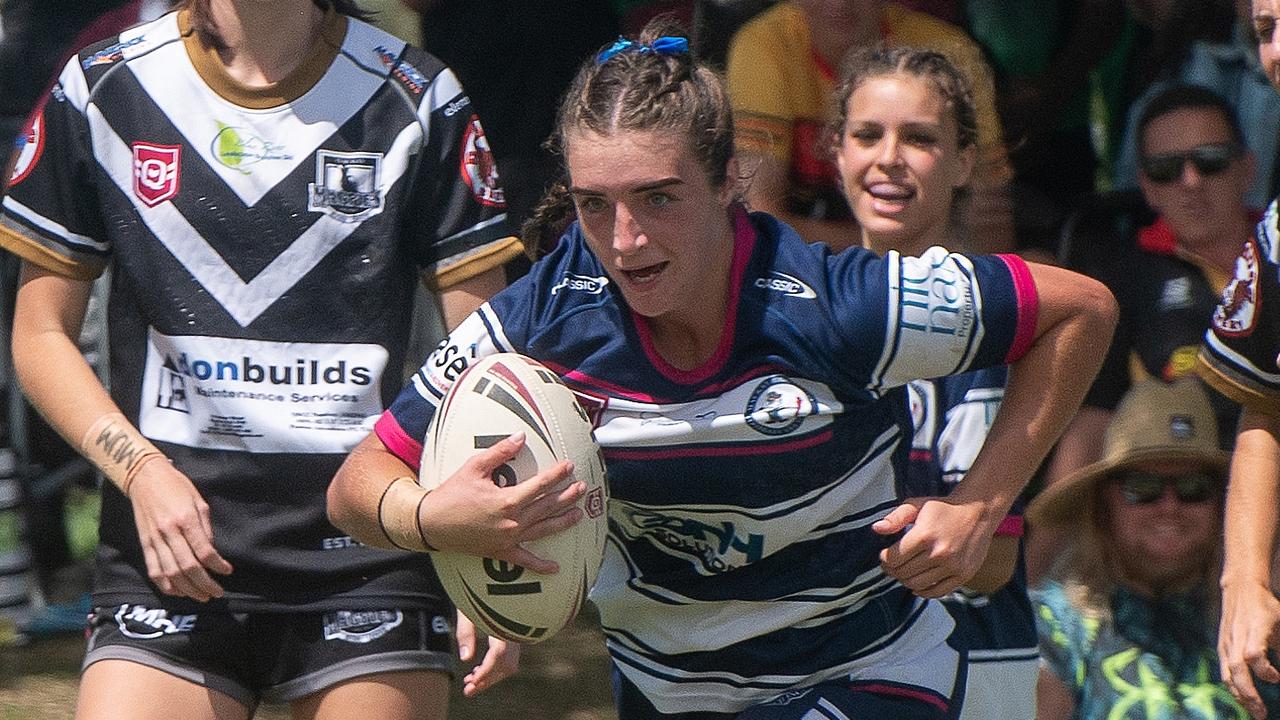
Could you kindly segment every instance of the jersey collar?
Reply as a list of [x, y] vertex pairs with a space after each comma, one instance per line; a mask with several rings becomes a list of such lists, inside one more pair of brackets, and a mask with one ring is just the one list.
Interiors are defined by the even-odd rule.
[[312, 88], [325, 74], [340, 50], [347, 33], [347, 18], [329, 7], [321, 24], [318, 36], [303, 62], [288, 76], [276, 83], [261, 87], [246, 86], [230, 76], [214, 48], [203, 45], [190, 24], [189, 11], [184, 10], [179, 13], [177, 20], [187, 53], [198, 75], [217, 94], [232, 103], [248, 109], [267, 109], [287, 104], [299, 98]]

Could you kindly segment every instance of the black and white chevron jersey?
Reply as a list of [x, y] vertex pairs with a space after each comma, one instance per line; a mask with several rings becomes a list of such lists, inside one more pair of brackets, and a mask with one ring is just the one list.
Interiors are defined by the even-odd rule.
[[[183, 13], [173, 13], [80, 52], [65, 68], [51, 97], [26, 134], [0, 218], [0, 244], [31, 262], [69, 277], [91, 279], [110, 267], [110, 392], [124, 413], [193, 480], [212, 507], [216, 547], [237, 569], [224, 580], [229, 608], [264, 611], [419, 606], [439, 593], [427, 557], [365, 548], [330, 525], [325, 516], [325, 488], [348, 450], [367, 434], [400, 385], [413, 292], [421, 275], [440, 289], [501, 264], [521, 251], [507, 229], [503, 196], [485, 134], [455, 76], [436, 59], [364, 23], [332, 13], [325, 19], [320, 39], [296, 72], [266, 90], [238, 85], [188, 27]], [[129, 503], [110, 485], [104, 490], [96, 604], [153, 603]]]

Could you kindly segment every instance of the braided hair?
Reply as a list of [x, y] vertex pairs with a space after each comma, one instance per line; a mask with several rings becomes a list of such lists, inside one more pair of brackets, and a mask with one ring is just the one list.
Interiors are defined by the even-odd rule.
[[[716, 188], [729, 181], [728, 170], [734, 151], [733, 121], [728, 94], [721, 78], [687, 51], [687, 43], [679, 44], [680, 50], [667, 49], [687, 35], [678, 23], [663, 16], [649, 22], [634, 41], [620, 40], [583, 65], [560, 103], [555, 130], [546, 147], [563, 157], [575, 134], [586, 131], [606, 136], [621, 131], [644, 131], [663, 130], [681, 133], [688, 139], [689, 149]], [[576, 215], [567, 179], [553, 185], [522, 228], [521, 235], [527, 249], [543, 252], [549, 251]]]

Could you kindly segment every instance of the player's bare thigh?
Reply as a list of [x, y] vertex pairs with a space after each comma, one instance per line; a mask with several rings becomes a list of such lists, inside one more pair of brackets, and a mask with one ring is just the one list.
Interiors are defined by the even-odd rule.
[[292, 713], [293, 720], [349, 720], [353, 718], [369, 717], [370, 709], [376, 707], [378, 720], [443, 720], [447, 717], [450, 683], [449, 676], [443, 672], [405, 671], [358, 677], [334, 685], [293, 702]]
[[106, 659], [91, 664], [82, 674], [75, 716], [76, 720], [171, 720], [176, 717], [185, 720], [245, 720], [250, 717], [249, 709], [229, 696], [155, 668], [126, 660]]

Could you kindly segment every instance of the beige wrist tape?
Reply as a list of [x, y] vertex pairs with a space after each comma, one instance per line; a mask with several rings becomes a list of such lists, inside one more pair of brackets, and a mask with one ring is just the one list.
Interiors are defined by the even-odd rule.
[[432, 551], [437, 550], [427, 540], [421, 526], [421, 506], [428, 493], [414, 479], [407, 477], [398, 477], [384, 491], [378, 506], [378, 516], [379, 526], [390, 543], [400, 549], [416, 551]]
[[163, 453], [135, 429], [121, 413], [111, 413], [101, 417], [92, 424], [82, 439], [80, 450], [101, 472], [127, 496], [129, 492], [129, 487], [141, 467], [152, 459], [164, 457]]

